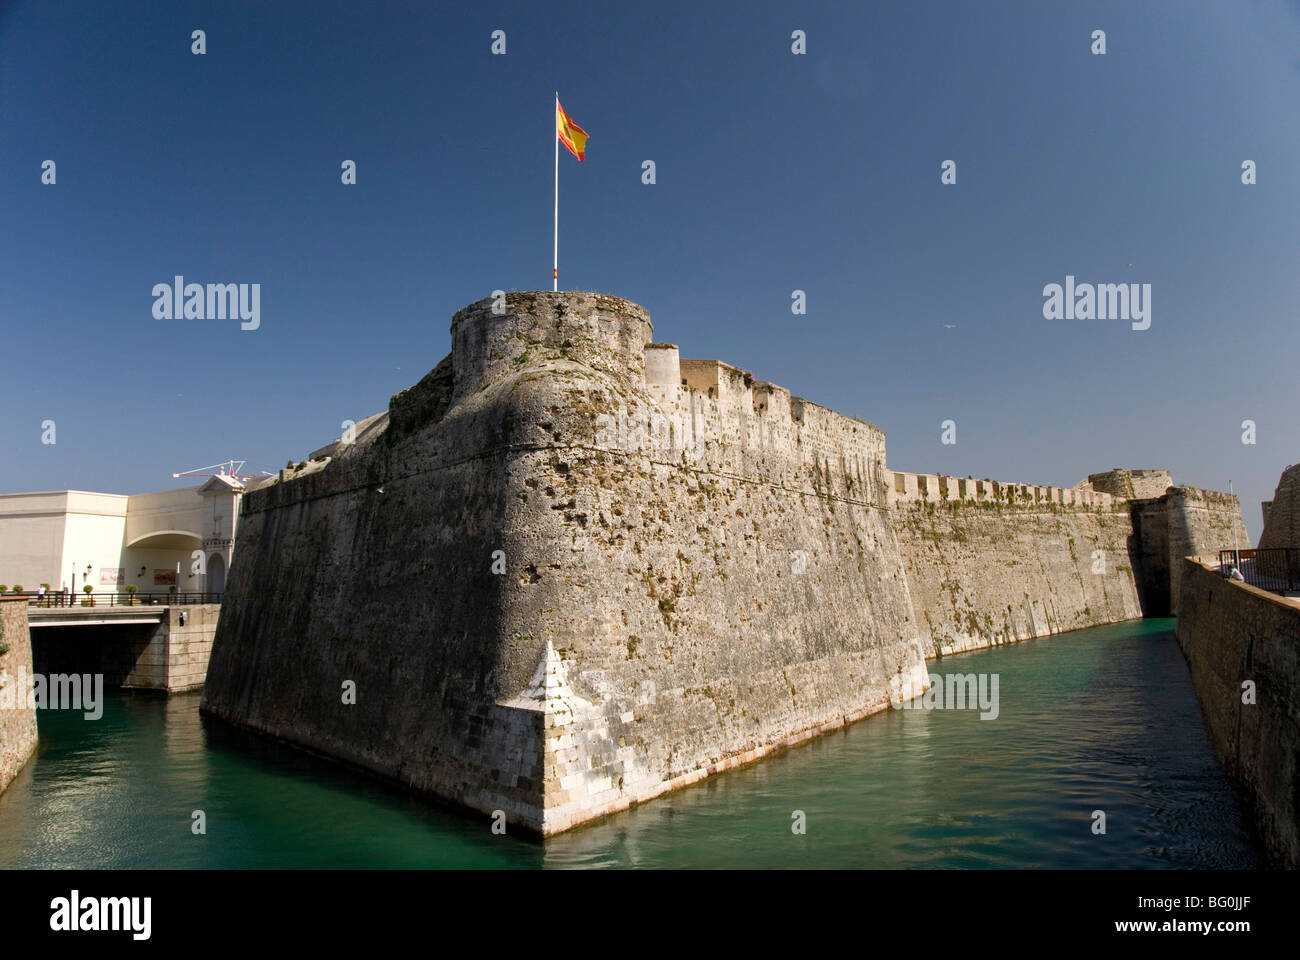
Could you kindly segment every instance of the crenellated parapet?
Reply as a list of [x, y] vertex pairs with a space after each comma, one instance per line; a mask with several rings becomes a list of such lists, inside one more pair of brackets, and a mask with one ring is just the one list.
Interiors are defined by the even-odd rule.
[[1157, 498], [1165, 494], [1174, 484], [1170, 472], [1163, 469], [1133, 469], [1117, 468], [1105, 472], [1092, 474], [1085, 480], [1076, 485], [1076, 489], [1108, 493], [1118, 499], [1136, 500]]
[[950, 503], [983, 503], [1025, 507], [1050, 506], [1109, 511], [1121, 502], [1110, 494], [1088, 489], [1070, 488], [1002, 482], [985, 479], [963, 478], [938, 474], [933, 475], [886, 471], [890, 505]]
[[[654, 342], [651, 321], [644, 308], [619, 298], [587, 293], [524, 292], [483, 299], [460, 310], [452, 318], [452, 353], [418, 384], [394, 396], [389, 411], [360, 420], [351, 441], [341, 438], [313, 453], [321, 458], [261, 486], [303, 481], [322, 470], [327, 457], [340, 462], [377, 443], [388, 444], [439, 422], [466, 422], [473, 412], [492, 405], [524, 384], [546, 378], [562, 395], [544, 411], [523, 411], [495, 439], [508, 446], [583, 447], [880, 506], [887, 502], [885, 435], [878, 427], [791, 395], [789, 390], [720, 360], [682, 358], [676, 344]], [[311, 484], [291, 483], [292, 490], [261, 491], [247, 503], [250, 510], [373, 482], [373, 472], [359, 463], [337, 464]], [[446, 448], [450, 457], [472, 437], [463, 437]]]
[[795, 396], [782, 386], [755, 378], [749, 372], [722, 361], [681, 358], [675, 344], [651, 343], [645, 347], [646, 390], [653, 404], [647, 409], [628, 413], [626, 427], [608, 412], [597, 423], [597, 445], [606, 449], [633, 447], [655, 459], [766, 482], [779, 483], [864, 502], [884, 504], [885, 434], [876, 427]]

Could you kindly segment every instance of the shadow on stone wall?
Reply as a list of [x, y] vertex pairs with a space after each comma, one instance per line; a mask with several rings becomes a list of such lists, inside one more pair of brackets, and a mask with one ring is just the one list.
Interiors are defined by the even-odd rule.
[[1130, 508], [1132, 532], [1126, 541], [1143, 618], [1164, 618], [1172, 615], [1168, 555], [1168, 513], [1162, 500], [1132, 501]]

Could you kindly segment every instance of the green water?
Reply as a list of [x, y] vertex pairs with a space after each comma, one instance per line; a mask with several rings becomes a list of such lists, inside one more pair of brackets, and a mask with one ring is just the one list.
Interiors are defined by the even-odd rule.
[[[945, 659], [931, 665], [931, 672], [999, 674], [999, 717], [987, 721], [971, 710], [890, 710], [781, 754], [543, 843], [490, 833], [488, 818], [444, 810], [373, 779], [198, 716], [198, 696], [162, 698], [113, 694], [98, 722], [64, 710], [40, 713], [41, 750], [0, 798], [0, 867], [191, 868], [883, 867], [1235, 868], [1259, 866], [1261, 857], [1239, 800], [1214, 758], [1170, 620], [1123, 623]], [[1091, 811], [1106, 811], [1106, 835], [1093, 835]], [[206, 836], [191, 832], [191, 813], [206, 813]], [[806, 814], [806, 834], [791, 833], [794, 810]]]

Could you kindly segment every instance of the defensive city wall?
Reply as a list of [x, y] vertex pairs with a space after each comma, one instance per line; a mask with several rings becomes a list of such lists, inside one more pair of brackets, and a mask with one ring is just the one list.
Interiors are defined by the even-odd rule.
[[1171, 549], [1219, 549], [1219, 531], [1241, 523], [1235, 501], [1177, 487], [1138, 499], [1168, 474], [1113, 471], [1068, 489], [893, 472], [886, 467], [884, 433], [872, 424], [835, 413], [720, 361], [682, 359], [675, 345], [654, 342], [647, 311], [618, 297], [538, 291], [479, 301], [452, 317], [452, 352], [426, 377], [304, 465], [248, 492], [203, 698], [203, 711], [352, 763], [544, 835], [563, 830], [853, 721], [924, 690], [927, 657], [1141, 616], [1146, 596], [1168, 597]]
[[1280, 864], [1293, 869], [1300, 866], [1300, 602], [1224, 577], [1215, 562], [1185, 557], [1176, 633], [1186, 658], [1210, 736], [1224, 768], [1243, 787], [1250, 800], [1258, 830], [1271, 856]]
[[1260, 549], [1300, 548], [1300, 464], [1288, 466], [1283, 472], [1273, 498], [1264, 504], [1264, 527], [1259, 544]]
[[986, 502], [1028, 505], [1056, 505], [1111, 510], [1116, 500], [1111, 494], [1088, 489], [1056, 487], [1006, 483], [948, 476], [891, 472], [890, 503], [895, 504], [933, 503], [966, 501], [980, 503]]
[[1170, 616], [1177, 595], [1179, 562], [1185, 555], [1215, 551], [1235, 541], [1250, 545], [1235, 497], [1173, 484], [1166, 471], [1116, 471], [1093, 475], [1072, 489], [935, 475], [892, 473], [890, 482], [893, 516], [926, 648], [941, 655], [1144, 616]]

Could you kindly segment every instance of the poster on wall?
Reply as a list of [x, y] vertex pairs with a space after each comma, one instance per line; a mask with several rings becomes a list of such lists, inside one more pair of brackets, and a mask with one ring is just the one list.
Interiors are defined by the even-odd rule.
[[153, 583], [157, 586], [175, 586], [177, 583], [177, 574], [175, 570], [155, 569], [153, 572]]
[[100, 586], [113, 586], [120, 585], [124, 579], [124, 568], [100, 568]]

